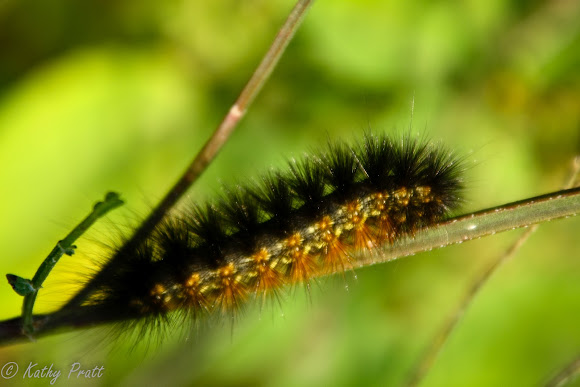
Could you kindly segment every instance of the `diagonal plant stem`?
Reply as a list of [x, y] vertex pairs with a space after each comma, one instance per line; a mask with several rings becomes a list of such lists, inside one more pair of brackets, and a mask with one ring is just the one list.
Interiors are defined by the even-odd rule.
[[[59, 241], [37, 270], [31, 281], [11, 274], [6, 275], [9, 282], [18, 293], [24, 296], [22, 311], [22, 324], [21, 328], [23, 333], [31, 338], [34, 332], [33, 319], [33, 309], [38, 292], [42, 287], [42, 285], [63, 254], [73, 255], [76, 247], [72, 244], [100, 218], [109, 212], [123, 204], [123, 202], [117, 193], [111, 192], [106, 194], [104, 201], [95, 203], [92, 212], [68, 234], [63, 240]], [[22, 289], [22, 284], [27, 285], [23, 291]]]
[[[168, 212], [201, 175], [216, 156], [229, 137], [236, 128], [239, 122], [268, 79], [295, 33], [304, 19], [308, 10], [315, 0], [298, 0], [272, 44], [241, 93], [211, 137], [195, 157], [175, 184], [149, 215], [141, 224], [121, 249], [132, 250], [140, 244], [162, 220]], [[76, 305], [87, 295], [81, 289], [66, 305]], [[100, 273], [106, 273], [105, 269]]]
[[[469, 214], [441, 222], [431, 227], [419, 230], [415, 236], [400, 239], [393, 244], [372, 254], [360, 258], [357, 263], [361, 266], [366, 266], [381, 263], [420, 252], [434, 249], [497, 233], [564, 217], [569, 217], [580, 213], [580, 188], [573, 188], [544, 195]], [[53, 334], [59, 331], [77, 329], [110, 322], [97, 314], [86, 313], [77, 315], [83, 315], [83, 320], [67, 318], [68, 311], [66, 307], [51, 314], [36, 317], [36, 332], [38, 336]], [[17, 318], [0, 322], [0, 345], [25, 340], [26, 338], [20, 330], [21, 318]], [[88, 308], [80, 305], [75, 308]]]
[[[510, 260], [527, 240], [538, 228], [540, 224], [536, 223], [526, 229], [526, 230], [509, 248], [486, 268], [479, 275], [471, 284], [467, 290], [457, 308], [448, 318], [442, 326], [410, 373], [410, 377], [406, 385], [410, 387], [419, 385], [430, 370], [441, 351], [443, 346], [447, 341], [470, 305], [481, 289], [495, 272], [506, 262]], [[580, 171], [580, 156], [573, 159], [570, 175], [564, 186], [565, 190], [574, 186]]]

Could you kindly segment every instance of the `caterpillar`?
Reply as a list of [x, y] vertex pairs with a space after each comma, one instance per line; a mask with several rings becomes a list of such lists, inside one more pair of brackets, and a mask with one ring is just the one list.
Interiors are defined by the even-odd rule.
[[342, 142], [330, 143], [324, 152], [290, 162], [287, 171], [271, 171], [256, 182], [228, 188], [219, 200], [195, 206], [185, 214], [166, 220], [145, 239], [126, 248], [122, 246], [87, 285], [48, 321], [47, 325], [58, 324], [61, 320], [119, 322], [143, 319], [154, 327], [172, 311], [180, 311], [196, 320], [204, 315], [222, 314], [234, 317], [247, 299], [253, 296], [264, 301], [268, 295], [277, 294], [285, 286], [302, 283], [308, 287], [311, 280], [319, 276], [350, 270], [357, 266], [357, 254], [363, 250], [371, 250], [394, 241], [442, 219], [459, 206], [463, 182], [461, 161], [451, 153], [430, 143], [407, 136], [397, 139], [386, 136], [367, 133], [361, 142], [351, 145]]
[[[361, 126], [361, 117], [371, 117], [374, 126], [388, 127], [407, 120], [411, 89], [418, 104], [413, 121], [428, 124], [432, 137], [445, 138], [449, 145], [470, 148], [487, 144], [477, 157], [484, 162], [470, 188], [467, 212], [552, 190], [560, 185], [568, 158], [578, 149], [578, 85], [573, 50], [559, 50], [569, 46], [577, 12], [547, 1], [531, 9], [514, 3], [482, 15], [480, 9], [436, 6], [418, 11], [413, 3], [343, 5], [319, 2], [289, 61], [281, 63], [276, 83], [246, 120], [243, 134], [231, 142], [197, 187], [200, 191], [220, 177], [226, 179], [257, 162], [268, 163], [303, 146], [295, 138], [317, 139], [329, 131], [334, 138], [341, 129]], [[141, 201], [154, 202], [171, 181], [172, 167], [182, 161], [166, 159], [187, 147], [187, 159], [206, 133], [202, 131], [238, 90], [242, 69], [255, 65], [255, 51], [268, 43], [269, 31], [256, 24], [278, 17], [281, 7], [268, 7], [270, 15], [253, 13], [247, 28], [238, 12], [231, 12], [231, 1], [223, 2], [221, 17], [207, 11], [207, 2], [184, 2], [176, 11], [183, 27], [167, 35], [167, 25], [176, 25], [158, 16], [175, 14], [152, 9], [150, 20], [160, 21], [154, 40], [136, 48], [118, 35], [120, 46], [109, 47], [113, 30], [100, 28], [122, 19], [116, 15], [70, 12], [70, 21], [58, 19], [56, 26], [74, 25], [74, 34], [60, 34], [61, 46], [41, 61], [27, 49], [38, 45], [12, 45], [33, 60], [33, 67], [21, 67], [18, 77], [3, 85], [3, 170], [2, 252], [5, 272], [31, 273], [38, 267], [38, 257], [66, 231], [60, 224], [74, 221], [106, 188], [121, 191], [133, 210]], [[194, 356], [185, 357], [179, 350], [170, 360], [134, 365], [130, 360], [95, 353], [96, 364], [106, 364], [106, 384], [119, 384], [137, 375], [147, 383], [157, 380], [164, 384], [188, 382], [203, 385], [399, 384], [437, 323], [455, 306], [461, 286], [479, 266], [499, 252], [514, 235], [510, 233], [356, 272], [360, 280], [346, 294], [340, 290], [310, 291], [325, 298], [309, 309], [300, 299], [285, 303], [285, 319], [260, 321], [252, 315], [238, 323], [234, 339], [214, 328], [209, 344], [195, 346]], [[578, 344], [578, 263], [577, 224], [566, 221], [547, 224], [526, 246], [519, 258], [498, 275], [471, 309], [430, 376], [431, 385], [496, 385], [533, 384], [565, 362]], [[21, 363], [56, 360], [64, 367], [77, 359], [81, 338], [60, 336], [18, 348]], [[42, 43], [45, 39], [45, 24], [28, 8], [19, 7], [26, 17], [6, 17]], [[2, 295], [4, 319], [16, 316], [21, 301], [5, 283]], [[57, 67], [64, 59], [69, 71], [58, 73], [56, 86], [35, 75]], [[177, 48], [175, 57], [162, 57], [177, 66], [159, 66], [158, 46]], [[188, 74], [201, 74], [199, 81], [183, 75], [183, 58], [193, 57], [196, 66]], [[107, 37], [81, 40], [94, 21]], [[133, 156], [146, 148], [165, 149], [159, 158]], [[262, 159], [251, 158], [255, 142], [268, 143]], [[159, 165], [166, 178], [144, 177], [151, 165]], [[123, 67], [119, 79], [94, 69]], [[204, 97], [183, 103], [179, 97], [192, 90]], [[55, 295], [52, 283], [41, 290], [50, 303]], [[15, 360], [17, 350], [2, 348], [3, 359]], [[137, 77], [127, 76], [138, 55]], [[22, 133], [23, 141], [13, 145], [11, 133]], [[187, 127], [174, 142], [172, 128]], [[202, 38], [186, 44], [177, 35]], [[13, 119], [6, 120], [7, 105], [13, 106]], [[205, 23], [191, 23], [191, 15], [203, 18]], [[129, 170], [122, 178], [111, 170]], [[78, 57], [77, 47], [92, 55]], [[245, 58], [232, 61], [230, 51]], [[212, 20], [226, 20], [212, 29]], [[159, 75], [164, 71], [174, 75], [166, 79]], [[559, 9], [565, 17], [551, 17]], [[63, 354], [65, 344], [74, 354]]]

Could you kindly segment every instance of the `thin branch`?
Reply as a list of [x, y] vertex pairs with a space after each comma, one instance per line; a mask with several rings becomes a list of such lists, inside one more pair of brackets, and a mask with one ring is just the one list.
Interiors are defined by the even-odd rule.
[[[462, 242], [505, 231], [559, 218], [573, 216], [580, 212], [580, 187], [556, 192], [458, 217], [418, 231], [414, 237], [403, 238], [391, 245], [359, 260], [360, 266], [365, 266], [389, 261], [397, 258]], [[71, 320], [57, 311], [52, 314], [41, 316], [36, 316], [36, 331], [39, 336], [49, 335], [59, 331], [82, 328], [110, 322], [90, 313], [81, 314], [89, 317], [85, 320]], [[0, 322], [0, 345], [26, 340], [18, 328], [21, 319], [18, 318]]]
[[[456, 310], [447, 319], [436, 336], [435, 336], [410, 374], [411, 375], [406, 386], [411, 387], [419, 385], [430, 370], [441, 351], [443, 346], [447, 341], [469, 306], [477, 295], [483, 286], [498, 269], [506, 262], [510, 260], [527, 240], [538, 228], [540, 224], [536, 223], [528, 228], [510, 247], [505, 253], [501, 255], [474, 280], [469, 288], [464, 295]], [[570, 175], [564, 186], [565, 190], [575, 185], [580, 169], [580, 157], [576, 157], [572, 162], [572, 166]]]

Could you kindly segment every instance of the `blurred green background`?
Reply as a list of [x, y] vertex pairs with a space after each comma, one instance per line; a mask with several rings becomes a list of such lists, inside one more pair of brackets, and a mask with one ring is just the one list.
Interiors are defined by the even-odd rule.
[[[6, 0], [0, 2], [0, 271], [30, 277], [48, 252], [109, 189], [119, 191], [128, 203], [88, 233], [74, 258], [66, 258], [43, 288], [36, 311], [49, 311], [71, 295], [82, 271], [145, 214], [167, 190], [225, 114], [264, 53], [294, 2], [286, 0], [167, 0], [70, 1]], [[468, 161], [465, 213], [557, 190], [567, 175], [572, 157], [580, 153], [580, 1], [464, 1], [317, 1], [269, 82], [222, 152], [193, 190], [190, 202], [212, 197], [224, 183], [241, 181], [324, 143], [329, 138], [358, 138], [368, 127], [378, 132], [400, 133], [410, 130], [443, 143]], [[313, 288], [311, 302], [300, 288], [290, 292], [282, 306], [250, 306], [232, 330], [228, 323], [172, 337], [159, 347], [152, 343], [146, 354], [121, 341], [113, 350], [105, 344], [109, 330], [76, 332], [0, 349], [0, 365], [17, 361], [21, 371], [10, 384], [47, 385], [47, 380], [22, 379], [22, 373], [31, 361], [67, 372], [74, 361], [86, 368], [105, 366], [103, 378], [87, 380], [59, 377], [60, 385], [386, 386], [400, 385], [439, 326], [455, 308], [471, 280], [521, 234], [519, 230], [356, 271], [357, 278], [328, 278]], [[539, 385], [580, 351], [580, 220], [568, 219], [543, 224], [514, 259], [501, 268], [476, 298], [425, 380], [424, 386]], [[19, 315], [21, 299], [5, 283], [0, 288], [0, 320]]]

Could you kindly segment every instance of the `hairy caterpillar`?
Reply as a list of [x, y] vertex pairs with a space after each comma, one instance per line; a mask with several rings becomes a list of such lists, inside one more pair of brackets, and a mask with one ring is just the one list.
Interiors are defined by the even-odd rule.
[[47, 325], [58, 324], [61, 319], [107, 321], [122, 321], [149, 317], [155, 327], [170, 312], [178, 309], [196, 318], [200, 315], [219, 312], [233, 316], [251, 294], [263, 299], [269, 294], [279, 292], [283, 286], [296, 283], [309, 284], [310, 280], [324, 274], [332, 274], [352, 269], [357, 266], [357, 250], [370, 250], [408, 235], [443, 218], [459, 204], [462, 184], [460, 162], [435, 146], [405, 137], [401, 140], [369, 134], [357, 145], [331, 144], [324, 153], [290, 163], [288, 172], [275, 171], [263, 177], [261, 183], [228, 189], [225, 197], [212, 204], [198, 205], [188, 214], [166, 221], [146, 239], [128, 247], [121, 246], [112, 258], [81, 291], [48, 321]]
[[[357, 5], [319, 2], [291, 57], [282, 63], [275, 82], [250, 116], [198, 187], [206, 198], [218, 177], [229, 181], [236, 174], [254, 175], [255, 165], [270, 165], [284, 155], [299, 152], [322, 138], [345, 136], [344, 131], [365, 126], [368, 116], [374, 127], [388, 128], [408, 122], [411, 96], [417, 101], [413, 122], [429, 126], [429, 135], [462, 150], [485, 146], [476, 156], [482, 161], [468, 187], [466, 211], [491, 206], [552, 190], [561, 183], [567, 161], [577, 147], [577, 73], [574, 58], [561, 51], [574, 41], [561, 17], [556, 28], [539, 30], [540, 40], [522, 30], [528, 20], [549, 20], [548, 2], [535, 4], [536, 10], [510, 2], [488, 14], [473, 8], [409, 3], [397, 5], [373, 2]], [[19, 115], [26, 125], [4, 124], [2, 133], [30, 128], [24, 141], [3, 149], [2, 156], [19, 153], [3, 160], [3, 219], [3, 266], [21, 273], [35, 271], [39, 258], [106, 188], [121, 191], [132, 206], [154, 201], [172, 179], [172, 165], [180, 166], [208, 133], [203, 131], [231, 100], [221, 96], [234, 94], [239, 88], [238, 70], [256, 64], [252, 52], [262, 49], [258, 37], [267, 35], [255, 22], [279, 16], [279, 10], [261, 18], [250, 17], [252, 29], [231, 24], [230, 1], [219, 1], [226, 10], [220, 26], [198, 36], [213, 36], [232, 49], [228, 57], [248, 57], [242, 64], [217, 57], [201, 57], [211, 71], [195, 68], [191, 72], [204, 74], [204, 81], [178, 78], [184, 88], [162, 88], [161, 97], [126, 93], [132, 85], [74, 64], [89, 59], [70, 54], [78, 88], [72, 91], [62, 82], [48, 94], [41, 78], [28, 79], [46, 99], [26, 104]], [[94, 363], [106, 362], [108, 383], [118, 383], [131, 378], [168, 383], [181, 377], [198, 384], [397, 384], [443, 315], [453, 309], [457, 296], [472, 273], [515, 237], [507, 234], [359, 271], [359, 279], [348, 293], [331, 287], [322, 293], [314, 286], [311, 307], [299, 297], [284, 304], [285, 319], [259, 321], [252, 313], [239, 324], [234, 337], [217, 329], [204, 345], [196, 344], [193, 356], [178, 351], [171, 357], [137, 365], [126, 359], [96, 353]], [[515, 261], [496, 278], [470, 312], [427, 382], [433, 385], [535, 384], [577, 349], [577, 223], [565, 221], [542, 226]], [[80, 338], [55, 338], [1, 352], [6, 359], [18, 355], [23, 362], [34, 358], [67, 364], [75, 359]], [[149, 66], [131, 66], [134, 56], [158, 67], [161, 55], [141, 49], [120, 54], [106, 46], [88, 47], [112, 60], [95, 62], [99, 66], [122, 67], [122, 76], [142, 72], [139, 85], [165, 85]], [[181, 96], [186, 88], [201, 90], [207, 110], [192, 102], [195, 119], [170, 119], [185, 116]], [[10, 288], [1, 288], [4, 318], [12, 317], [20, 306]], [[111, 105], [103, 105], [101, 84], [124, 93], [110, 95]], [[76, 20], [93, 20], [94, 15], [71, 12]], [[189, 26], [205, 25], [190, 22], [191, 13], [182, 12]], [[261, 152], [253, 152], [256, 143], [268, 142]], [[250, 46], [231, 39], [237, 35], [250, 41]], [[54, 293], [47, 283], [48, 310]], [[133, 98], [150, 104], [126, 106]], [[44, 35], [42, 29], [28, 29], [27, 34]], [[110, 18], [98, 18], [96, 25], [110, 24]], [[209, 19], [209, 12], [196, 10], [196, 14]], [[178, 66], [168, 68], [172, 74], [181, 74]], [[197, 36], [188, 29], [179, 35]], [[70, 99], [58, 98], [64, 90]], [[185, 147], [187, 155], [175, 158]], [[572, 21], [576, 13], [566, 11]], [[256, 34], [247, 39], [246, 30]]]

